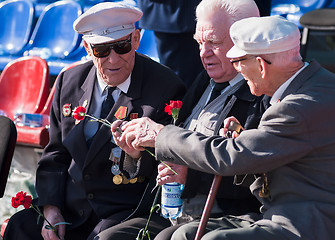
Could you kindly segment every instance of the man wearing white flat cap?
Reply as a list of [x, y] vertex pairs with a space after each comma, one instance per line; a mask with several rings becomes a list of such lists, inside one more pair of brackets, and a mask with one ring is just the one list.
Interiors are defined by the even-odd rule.
[[[136, 52], [140, 42], [140, 32], [135, 27], [135, 23], [142, 17], [142, 12], [137, 8], [114, 2], [105, 2], [93, 6], [76, 20], [73, 25], [75, 31], [83, 35], [83, 43], [92, 60], [61, 73], [58, 78], [50, 116], [50, 140], [44, 151], [37, 170], [36, 181], [36, 190], [38, 195], [35, 204], [41, 207], [45, 217], [53, 225], [63, 222], [71, 223], [71, 225], [64, 224], [56, 225], [57, 237], [55, 232], [44, 227], [47, 223], [41, 220], [36, 225], [37, 213], [31, 209], [24, 210], [14, 215], [10, 220], [5, 233], [5, 239], [30, 240], [42, 239], [46, 240], [61, 239], [79, 240], [92, 239], [101, 231], [136, 217], [143, 219], [140, 224], [145, 225], [155, 193], [151, 192], [155, 184], [157, 169], [157, 161], [148, 153], [125, 148], [125, 152], [114, 144], [110, 127], [86, 117], [80, 121], [73, 118], [71, 113], [79, 106], [84, 107], [89, 115], [102, 118], [112, 122], [117, 119], [130, 120], [138, 117], [147, 116], [163, 124], [171, 123], [171, 118], [164, 110], [165, 105], [172, 100], [178, 100], [182, 98], [185, 88], [182, 82], [172, 70]], [[157, 232], [171, 223], [156, 215], [152, 220], [153, 231], [158, 228]], [[127, 239], [126, 233], [123, 239]]]
[[[271, 97], [271, 106], [264, 113], [257, 129], [244, 130], [239, 136], [235, 131], [230, 139], [218, 136], [209, 137], [170, 125], [165, 127], [146, 118], [134, 120], [123, 126], [123, 134], [120, 140], [125, 139], [136, 149], [143, 147], [155, 147], [157, 159], [184, 165], [202, 171], [226, 176], [248, 174], [254, 176], [255, 180], [250, 186], [250, 190], [262, 204], [259, 214], [249, 214], [241, 216], [226, 216], [216, 219], [210, 219], [204, 235], [201, 239], [260, 240], [333, 240], [335, 235], [335, 173], [335, 140], [334, 136], [335, 128], [335, 75], [322, 68], [315, 60], [305, 64], [301, 58], [299, 51], [300, 34], [297, 26], [283, 18], [273, 17], [249, 18], [235, 22], [229, 31], [234, 45], [227, 54], [237, 71], [241, 73], [247, 81], [252, 93], [256, 95], [265, 94]], [[189, 223], [179, 228], [172, 236], [172, 240], [189, 239], [194, 238], [199, 223]], [[225, 120], [222, 136], [226, 132], [230, 121], [238, 121], [232, 117]], [[147, 122], [146, 129], [149, 138], [140, 134], [144, 131], [138, 126]]]

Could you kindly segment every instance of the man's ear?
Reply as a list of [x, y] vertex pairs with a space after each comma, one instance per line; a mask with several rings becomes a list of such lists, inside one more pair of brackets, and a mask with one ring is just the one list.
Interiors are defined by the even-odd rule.
[[136, 29], [133, 34], [133, 42], [132, 44], [134, 49], [137, 50], [139, 46], [141, 37], [140, 30], [138, 29]]
[[267, 71], [268, 64], [265, 62], [263, 58], [259, 57], [256, 58], [256, 59], [258, 62], [259, 66], [259, 70], [262, 77], [264, 79], [266, 75]]
[[83, 39], [84, 40], [82, 40], [86, 51], [89, 56], [93, 55], [91, 53], [91, 49], [87, 42]]

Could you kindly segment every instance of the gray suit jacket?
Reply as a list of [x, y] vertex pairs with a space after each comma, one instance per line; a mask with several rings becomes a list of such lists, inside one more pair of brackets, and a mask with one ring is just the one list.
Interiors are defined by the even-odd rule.
[[262, 182], [262, 178], [257, 178], [250, 188], [263, 205], [261, 210], [264, 218], [256, 222], [256, 224], [278, 227], [291, 239], [332, 240], [335, 235], [335, 139], [334, 135], [335, 129], [335, 75], [325, 70], [317, 63], [313, 61], [291, 83], [285, 92], [280, 103], [275, 104], [266, 110], [257, 129], [244, 130], [237, 139], [225, 139], [219, 136], [207, 137], [198, 133], [171, 126], [165, 127], [158, 135], [156, 145], [156, 155], [158, 159], [186, 165], [192, 168], [210, 173], [219, 174], [226, 176], [237, 174], [250, 174], [267, 172], [269, 181], [270, 197], [261, 199], [258, 195]]

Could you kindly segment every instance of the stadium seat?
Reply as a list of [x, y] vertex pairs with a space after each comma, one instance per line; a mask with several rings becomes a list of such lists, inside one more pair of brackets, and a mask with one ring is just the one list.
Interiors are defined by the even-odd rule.
[[45, 60], [35, 56], [28, 56], [19, 58], [8, 63], [4, 70], [0, 76], [0, 112], [13, 120], [15, 115], [21, 113], [40, 113], [42, 110], [45, 104], [49, 94], [50, 79], [48, 66]]
[[3, 70], [10, 61], [15, 59], [22, 55], [29, 40], [32, 30], [33, 26], [34, 12], [34, 7], [32, 2], [28, 0], [7, 0], [0, 3], [0, 66], [0, 70]]
[[[55, 90], [56, 82], [55, 82], [50, 92], [47, 100], [43, 109], [39, 114], [34, 114], [40, 116], [42, 120], [41, 126], [32, 127], [28, 126], [17, 126], [17, 130], [18, 134], [17, 141], [18, 144], [38, 148], [44, 148], [48, 144], [49, 140], [49, 134], [50, 116], [50, 112], [53, 98]], [[72, 63], [60, 71], [64, 71], [82, 63], [81, 61]]]
[[282, 16], [286, 18], [290, 21], [295, 23], [296, 24], [301, 28], [299, 21], [300, 17], [305, 13], [311, 11], [315, 9], [324, 8], [328, 6], [331, 2], [331, 0], [272, 0], [271, 5], [271, 14], [269, 15], [278, 15]]
[[0, 198], [2, 198], [4, 194], [5, 189], [8, 175], [13, 156], [16, 143], [16, 129], [14, 124], [12, 120], [4, 116], [0, 116], [0, 130], [1, 128], [0, 137]]
[[80, 3], [73, 1], [56, 1], [56, 2], [49, 4], [42, 12], [37, 22], [28, 45], [29, 50], [25, 51], [24, 55], [29, 55], [38, 56], [44, 59], [64, 59], [77, 49], [81, 41], [79, 34], [74, 31], [72, 26], [74, 21], [81, 15], [82, 9]]
[[154, 32], [151, 30], [141, 29], [141, 39], [139, 47], [136, 51], [150, 57], [151, 58], [156, 61], [159, 62], [159, 57], [158, 55], [156, 42]]
[[312, 34], [317, 35], [335, 35], [335, 8], [323, 8], [314, 10], [313, 10], [302, 15], [300, 19], [300, 24], [303, 28], [303, 32], [301, 42], [301, 54], [304, 60], [306, 59], [309, 36]]

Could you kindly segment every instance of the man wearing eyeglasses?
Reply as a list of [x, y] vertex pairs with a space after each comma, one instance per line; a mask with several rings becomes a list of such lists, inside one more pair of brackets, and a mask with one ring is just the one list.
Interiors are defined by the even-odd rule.
[[[224, 216], [209, 220], [205, 234], [201, 239], [211, 239], [240, 240], [244, 239], [271, 240], [333, 240], [335, 235], [335, 194], [334, 190], [335, 180], [335, 140], [334, 136], [335, 128], [335, 74], [324, 69], [314, 60], [308, 63], [303, 61], [300, 52], [300, 31], [295, 24], [279, 16], [248, 18], [235, 22], [230, 29], [230, 36], [235, 45], [226, 53], [236, 70], [244, 76], [252, 93], [256, 95], [265, 94], [271, 97], [271, 106], [264, 113], [257, 129], [244, 130], [240, 135], [234, 133], [236, 138], [226, 138], [217, 136], [209, 137], [170, 125], [165, 127], [158, 124], [148, 124], [152, 120], [144, 119], [135, 120], [123, 126], [124, 131], [121, 138], [125, 138], [129, 144], [137, 149], [144, 147], [155, 146], [156, 155], [158, 159], [188, 166], [198, 170], [228, 176], [236, 174], [253, 174], [263, 172], [263, 176], [256, 177], [249, 189], [262, 204], [260, 215], [254, 213], [241, 216]], [[182, 226], [174, 234], [171, 240], [193, 239], [198, 226], [196, 222]], [[143, 125], [146, 121], [147, 138], [137, 133], [142, 132], [138, 124]], [[223, 132], [227, 131], [231, 119], [226, 119]]]
[[[41, 207], [45, 218], [57, 229], [56, 233], [44, 227], [46, 223], [42, 218], [37, 226], [37, 214], [31, 209], [23, 210], [11, 218], [6, 230], [5, 239], [11, 240], [64, 239], [91, 239], [104, 229], [136, 217], [143, 217], [145, 223], [155, 194], [152, 190], [154, 186], [157, 172], [157, 162], [149, 153], [137, 151], [123, 151], [114, 144], [110, 128], [87, 117], [77, 122], [70, 113], [78, 106], [86, 107], [88, 115], [102, 118], [112, 122], [118, 119], [130, 120], [139, 117], [146, 116], [164, 124], [172, 122], [170, 116], [164, 112], [164, 106], [172, 100], [180, 100], [185, 90], [184, 84], [172, 70], [136, 52], [140, 42], [140, 32], [133, 26], [143, 15], [139, 9], [121, 3], [105, 2], [93, 6], [74, 22], [74, 29], [83, 36], [84, 45], [92, 60], [61, 73], [58, 78], [50, 116], [50, 142], [45, 148], [37, 170], [36, 185], [38, 199], [35, 203]], [[170, 225], [168, 221], [158, 216], [151, 221], [160, 228]], [[54, 225], [66, 221], [71, 224]], [[124, 158], [128, 159], [128, 164], [123, 164]]]

